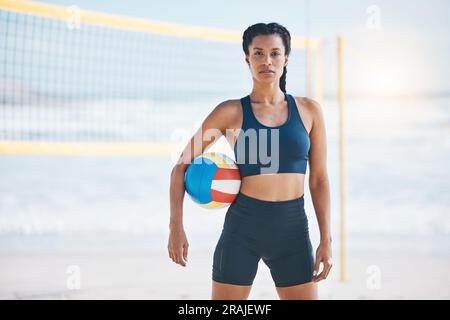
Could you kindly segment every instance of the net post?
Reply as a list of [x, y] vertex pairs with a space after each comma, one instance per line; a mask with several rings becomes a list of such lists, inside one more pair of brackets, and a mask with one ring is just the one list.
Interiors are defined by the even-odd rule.
[[340, 210], [340, 281], [344, 282], [348, 280], [347, 265], [347, 233], [346, 226], [347, 222], [346, 203], [346, 192], [345, 185], [346, 187], [345, 172], [345, 144], [344, 125], [345, 127], [344, 118], [344, 84], [343, 55], [344, 41], [342, 37], [338, 35], [337, 40], [338, 86], [338, 97], [339, 119], [339, 178]]

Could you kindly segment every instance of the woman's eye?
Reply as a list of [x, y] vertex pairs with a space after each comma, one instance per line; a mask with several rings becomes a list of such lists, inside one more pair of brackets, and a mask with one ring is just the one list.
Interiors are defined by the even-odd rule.
[[[274, 56], [276, 56], [281, 55], [277, 52], [273, 52], [272, 55]], [[260, 52], [256, 52], [255, 55], [261, 55], [264, 53]]]

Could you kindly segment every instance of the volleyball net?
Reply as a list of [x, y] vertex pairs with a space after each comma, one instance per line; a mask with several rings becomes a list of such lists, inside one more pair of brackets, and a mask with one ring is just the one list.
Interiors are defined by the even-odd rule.
[[[0, 0], [0, 154], [26, 154], [127, 155], [168, 154], [174, 144], [173, 133], [176, 128], [189, 127], [201, 120], [221, 101], [246, 95], [251, 89], [252, 81], [241, 46], [242, 32], [146, 20], [89, 11], [73, 6], [67, 7], [29, 1]], [[309, 96], [320, 100], [320, 44], [318, 40], [293, 36], [287, 78], [287, 91], [293, 94]]]

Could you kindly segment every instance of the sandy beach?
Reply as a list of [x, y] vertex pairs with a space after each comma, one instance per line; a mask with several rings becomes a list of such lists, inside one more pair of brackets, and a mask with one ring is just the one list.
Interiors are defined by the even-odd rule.
[[[184, 268], [173, 263], [165, 253], [125, 254], [108, 253], [104, 254], [91, 253], [85, 254], [1, 254], [0, 259], [0, 299], [181, 299], [209, 299], [211, 286], [211, 251], [194, 251], [190, 253], [188, 266]], [[337, 261], [328, 279], [319, 283], [319, 299], [450, 299], [450, 259], [442, 256], [432, 255], [360, 255], [349, 257], [348, 271], [349, 278], [347, 282], [339, 282], [339, 267]], [[249, 299], [278, 299], [268, 268], [260, 261], [258, 272]], [[74, 269], [79, 287], [73, 285]]]

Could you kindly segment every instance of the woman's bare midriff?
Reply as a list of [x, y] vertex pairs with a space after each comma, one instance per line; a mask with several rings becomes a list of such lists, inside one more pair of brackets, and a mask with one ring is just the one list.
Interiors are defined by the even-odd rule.
[[281, 173], [277, 174], [266, 174], [242, 177], [240, 192], [248, 196], [262, 200], [271, 201], [282, 201], [295, 199], [301, 197], [304, 193], [304, 181], [305, 175], [296, 173]]

